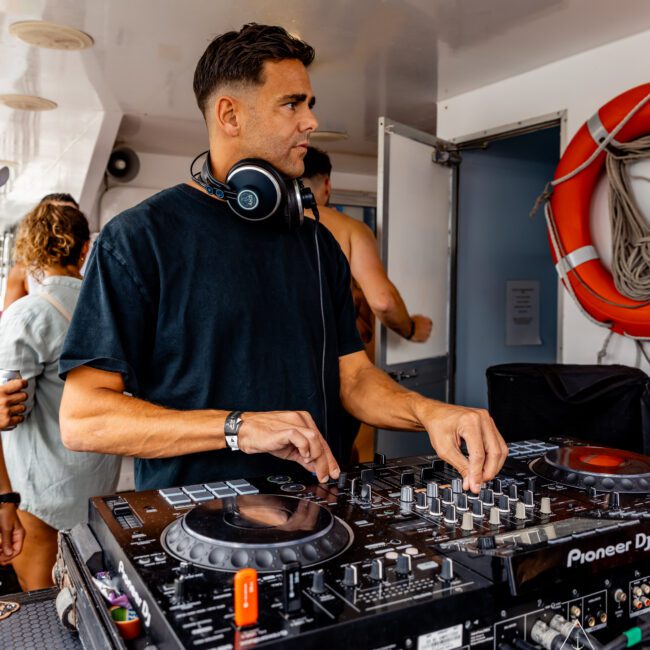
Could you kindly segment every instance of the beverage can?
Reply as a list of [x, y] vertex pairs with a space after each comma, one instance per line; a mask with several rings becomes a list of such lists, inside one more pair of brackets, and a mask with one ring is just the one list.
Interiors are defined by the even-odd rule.
[[22, 379], [20, 371], [16, 370], [0, 370], [0, 385], [3, 385], [10, 381], [17, 379]]
[[[22, 379], [20, 371], [16, 370], [4, 369], [0, 371], [0, 385], [3, 385], [12, 380], [17, 379]], [[6, 427], [2, 430], [6, 431], [11, 430], [16, 428], [16, 424], [12, 426]]]

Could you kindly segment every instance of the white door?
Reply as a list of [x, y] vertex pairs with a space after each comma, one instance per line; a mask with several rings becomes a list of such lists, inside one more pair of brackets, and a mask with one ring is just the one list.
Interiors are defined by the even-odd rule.
[[[447, 401], [452, 398], [453, 376], [453, 301], [454, 289], [455, 207], [457, 164], [453, 146], [431, 135], [381, 117], [379, 123], [377, 232], [382, 258], [390, 279], [399, 290], [410, 313], [424, 314], [433, 319], [433, 333], [426, 343], [411, 343], [377, 323], [379, 333], [376, 363], [406, 387], [436, 399]], [[389, 457], [427, 451], [431, 448], [426, 433], [409, 433], [378, 430], [376, 449]]]

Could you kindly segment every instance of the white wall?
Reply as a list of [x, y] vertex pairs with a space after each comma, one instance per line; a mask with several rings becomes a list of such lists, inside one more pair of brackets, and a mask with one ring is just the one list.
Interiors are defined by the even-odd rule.
[[[650, 48], [650, 30], [632, 36], [511, 78], [440, 102], [438, 106], [438, 136], [444, 139], [459, 138], [485, 130], [497, 129], [539, 116], [566, 110], [566, 121], [563, 125], [563, 150], [581, 125], [605, 103], [627, 89], [649, 81], [647, 59]], [[608, 331], [591, 323], [581, 313], [563, 288], [559, 303], [561, 317], [559, 361], [566, 363], [594, 363]], [[611, 340], [605, 363], [636, 364], [637, 356], [634, 343], [616, 335]], [[650, 369], [646, 363], [643, 368], [647, 373]]]

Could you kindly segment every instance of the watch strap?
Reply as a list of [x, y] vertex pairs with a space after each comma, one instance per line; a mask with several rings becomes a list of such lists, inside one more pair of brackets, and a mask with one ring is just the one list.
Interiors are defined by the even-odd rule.
[[224, 426], [224, 430], [226, 445], [233, 451], [239, 450], [238, 441], [238, 433], [243, 421], [241, 417], [242, 413], [241, 411], [231, 411], [226, 418]]

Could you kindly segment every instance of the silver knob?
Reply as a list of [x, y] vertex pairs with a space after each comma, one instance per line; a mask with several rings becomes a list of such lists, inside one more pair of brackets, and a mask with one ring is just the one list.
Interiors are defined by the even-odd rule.
[[440, 578], [445, 581], [449, 581], [453, 580], [454, 576], [454, 572], [453, 561], [449, 558], [443, 558], [441, 565]]
[[413, 487], [410, 485], [403, 485], [400, 490], [400, 501], [404, 503], [412, 503], [414, 499], [413, 498]]
[[344, 572], [343, 585], [349, 587], [353, 587], [358, 585], [358, 570], [356, 565], [349, 565], [345, 567]]
[[383, 560], [379, 558], [376, 558], [372, 560], [370, 571], [370, 579], [377, 581], [384, 581], [384, 565]]
[[426, 488], [427, 499], [429, 500], [433, 498], [437, 498], [439, 495], [439, 485], [435, 482], [428, 482]]
[[452, 493], [458, 494], [463, 492], [463, 483], [461, 478], [455, 478], [453, 479], [452, 480]]
[[368, 504], [372, 502], [372, 487], [370, 483], [363, 483], [361, 487], [360, 496], [361, 501]]
[[320, 594], [325, 592], [324, 575], [323, 569], [319, 569], [314, 572], [312, 578], [312, 582], [311, 591], [314, 593]]
[[400, 554], [397, 559], [396, 567], [395, 570], [397, 574], [404, 575], [409, 575], [412, 570], [412, 565], [411, 556], [407, 554]]

